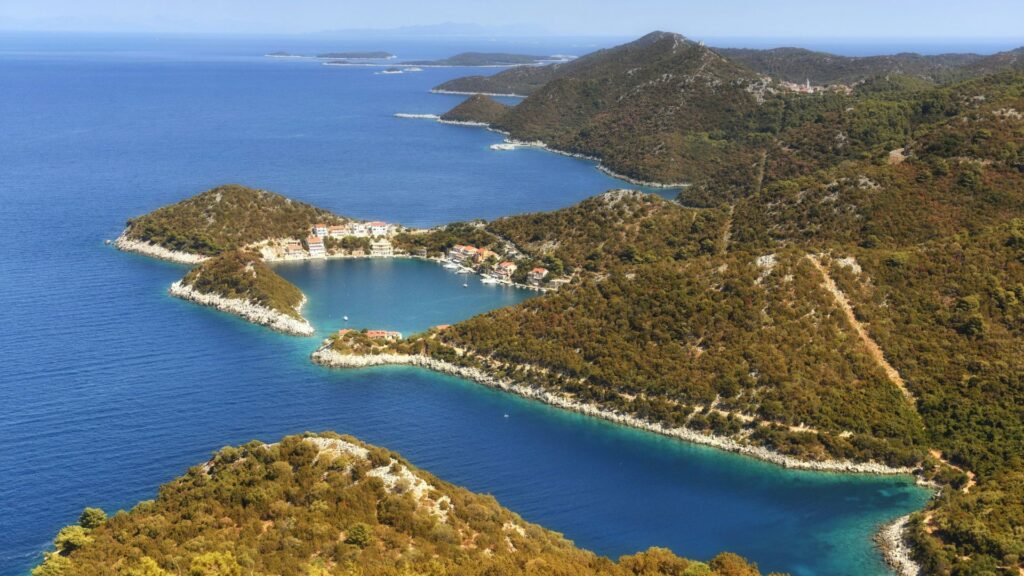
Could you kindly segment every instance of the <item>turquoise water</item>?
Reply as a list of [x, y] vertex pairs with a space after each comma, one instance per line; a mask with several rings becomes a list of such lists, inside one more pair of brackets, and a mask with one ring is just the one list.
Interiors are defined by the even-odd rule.
[[[307, 361], [320, 339], [286, 337], [225, 314], [168, 297], [165, 291], [187, 268], [113, 250], [102, 242], [117, 235], [126, 219], [228, 180], [265, 187], [350, 215], [419, 225], [561, 207], [620, 184], [595, 170], [593, 164], [530, 149], [500, 154], [487, 149], [499, 136], [480, 130], [393, 119], [393, 112], [441, 112], [459, 99], [427, 93], [429, 87], [468, 70], [438, 69], [396, 77], [251, 56], [273, 49], [302, 49], [267, 41], [22, 38], [0, 36], [0, 441], [0, 576], [23, 576], [58, 529], [93, 504], [113, 511], [154, 496], [157, 488], [222, 446], [310, 430], [337, 430], [396, 450], [441, 478], [494, 496], [527, 519], [564, 533], [580, 545], [614, 557], [658, 544], [701, 559], [726, 549], [748, 555], [766, 569], [818, 575], [886, 573], [869, 539], [876, 525], [921, 506], [929, 495], [905, 478], [860, 477], [794, 472], [548, 408], [453, 378], [407, 368], [331, 372]], [[414, 331], [517, 301], [532, 294], [479, 285], [423, 261], [361, 261], [278, 266], [311, 297], [306, 312], [322, 334], [347, 314], [352, 325]], [[366, 47], [426, 58], [466, 50], [511, 48], [463, 41]], [[529, 49], [578, 54], [581, 44], [554, 42]]]

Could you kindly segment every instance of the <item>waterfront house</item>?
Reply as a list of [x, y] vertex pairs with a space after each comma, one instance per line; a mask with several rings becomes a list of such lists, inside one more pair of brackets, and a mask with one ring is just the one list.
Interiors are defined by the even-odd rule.
[[373, 257], [394, 257], [394, 251], [391, 242], [385, 239], [377, 239], [371, 242], [371, 250], [370, 255]]
[[320, 238], [326, 237], [328, 234], [328, 228], [326, 224], [320, 223], [316, 223], [313, 228], [313, 235]]
[[510, 261], [503, 261], [496, 266], [494, 272], [498, 278], [506, 281], [510, 281], [512, 276], [517, 269], [517, 265]]
[[379, 221], [374, 221], [367, 224], [371, 236], [388, 236], [391, 228], [389, 224]]
[[301, 244], [296, 242], [288, 242], [284, 248], [284, 259], [296, 259], [303, 258], [306, 253]]
[[311, 257], [326, 257], [326, 252], [323, 238], [316, 236], [311, 236], [307, 238], [307, 244], [309, 248], [309, 253]]
[[536, 284], [540, 284], [549, 273], [547, 269], [542, 267], [534, 267], [528, 274], [528, 279], [531, 283]]
[[334, 225], [328, 227], [328, 235], [329, 237], [338, 239], [342, 238], [348, 234], [348, 227], [340, 225]]
[[367, 330], [366, 334], [369, 339], [380, 339], [390, 341], [396, 341], [402, 339], [402, 334], [396, 331], [378, 330]]
[[478, 251], [476, 247], [469, 245], [456, 245], [449, 251], [448, 255], [449, 259], [454, 262], [462, 262], [467, 259], [475, 257]]

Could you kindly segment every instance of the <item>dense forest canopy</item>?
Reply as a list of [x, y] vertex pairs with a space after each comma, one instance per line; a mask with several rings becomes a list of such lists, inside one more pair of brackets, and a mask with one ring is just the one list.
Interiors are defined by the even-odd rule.
[[78, 524], [63, 528], [55, 539], [55, 548], [32, 576], [303, 576], [494, 575], [498, 574], [640, 576], [758, 576], [757, 568], [734, 554], [724, 553], [706, 563], [678, 557], [666, 549], [654, 548], [614, 561], [580, 549], [560, 535], [528, 522], [498, 504], [494, 497], [475, 494], [445, 482], [415, 467], [393, 452], [332, 433], [289, 437], [276, 444], [252, 443], [220, 450], [211, 460], [161, 487], [157, 498], [108, 517], [100, 509], [85, 509]]

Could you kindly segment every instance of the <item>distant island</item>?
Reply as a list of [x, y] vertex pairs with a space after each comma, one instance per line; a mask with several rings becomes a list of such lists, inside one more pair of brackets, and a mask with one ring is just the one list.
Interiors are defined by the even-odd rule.
[[225, 576], [285, 574], [390, 576], [396, 574], [547, 574], [621, 576], [673, 575], [760, 576], [756, 567], [735, 554], [723, 553], [706, 562], [682, 558], [661, 547], [611, 560], [579, 548], [560, 534], [528, 522], [502, 506], [491, 496], [477, 494], [440, 480], [386, 449], [366, 444], [354, 438], [329, 432], [286, 437], [273, 445], [252, 441], [242, 446], [221, 448], [211, 459], [161, 487], [156, 497], [109, 517], [99, 508], [85, 508], [77, 524], [63, 527], [54, 539], [55, 549], [32, 571], [33, 576], [167, 576], [182, 574], [197, 576]]
[[312, 56], [295, 54], [285, 51], [276, 51], [265, 54], [267, 57], [282, 58], [305, 58], [328, 59], [377, 60], [382, 60], [393, 59], [397, 56], [389, 52], [383, 51], [349, 51], [320, 53]]
[[566, 60], [565, 56], [543, 56], [502, 53], [464, 52], [447, 58], [435, 60], [416, 60], [403, 62], [403, 64], [427, 66], [474, 67], [498, 67], [540, 64]]

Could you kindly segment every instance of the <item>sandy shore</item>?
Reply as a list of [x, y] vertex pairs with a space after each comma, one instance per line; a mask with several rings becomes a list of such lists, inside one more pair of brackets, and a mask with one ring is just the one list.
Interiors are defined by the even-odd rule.
[[171, 250], [158, 245], [128, 238], [123, 233], [114, 241], [114, 246], [120, 250], [128, 252], [132, 252], [164, 260], [185, 264], [196, 264], [205, 261], [208, 257], [192, 253]]
[[[180, 280], [171, 285], [169, 293], [174, 296], [236, 315], [246, 320], [286, 334], [305, 336], [310, 336], [314, 334], [314, 327], [306, 319], [299, 319], [246, 300], [227, 298], [214, 294], [200, 292], [189, 286], [184, 285]], [[304, 296], [300, 308], [306, 303]]]
[[802, 469], [815, 471], [889, 475], [910, 475], [915, 470], [908, 467], [894, 467], [872, 462], [857, 462], [841, 460], [807, 461], [762, 447], [743, 444], [732, 438], [710, 434], [680, 427], [672, 427], [601, 407], [595, 404], [578, 401], [557, 393], [495, 377], [480, 369], [460, 366], [421, 355], [388, 354], [370, 355], [348, 355], [340, 353], [324, 345], [310, 356], [315, 363], [325, 366], [337, 368], [358, 368], [389, 365], [407, 365], [420, 367], [474, 381], [483, 385], [515, 394], [567, 410], [690, 442], [744, 455], [791, 469]]

